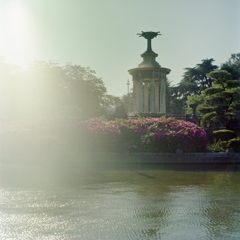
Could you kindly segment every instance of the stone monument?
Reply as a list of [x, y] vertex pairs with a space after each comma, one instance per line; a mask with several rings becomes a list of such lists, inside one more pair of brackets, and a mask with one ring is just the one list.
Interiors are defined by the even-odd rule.
[[140, 37], [144, 37], [147, 41], [147, 49], [141, 56], [144, 60], [137, 66], [139, 67], [128, 70], [129, 74], [132, 75], [133, 87], [133, 111], [134, 115], [147, 116], [151, 116], [156, 117], [166, 113], [166, 75], [170, 73], [171, 70], [167, 68], [162, 68], [158, 62], [154, 59], [159, 55], [152, 50], [151, 40], [159, 35], [161, 35], [160, 32], [144, 32], [137, 34]]

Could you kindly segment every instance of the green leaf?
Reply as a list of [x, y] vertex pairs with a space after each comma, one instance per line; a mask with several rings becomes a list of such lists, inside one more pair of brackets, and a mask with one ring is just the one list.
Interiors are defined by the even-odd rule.
[[213, 138], [218, 141], [218, 140], [225, 141], [229, 140], [236, 137], [237, 135], [234, 131], [230, 130], [223, 129], [225, 130], [221, 130], [213, 131]]
[[211, 95], [217, 93], [219, 93], [225, 90], [223, 88], [215, 87], [211, 87], [206, 89], [205, 88], [204, 93], [207, 95]]
[[217, 115], [217, 113], [215, 112], [208, 112], [210, 113], [206, 113], [203, 117], [202, 120], [201, 120], [204, 127], [207, 127], [210, 123], [211, 120], [213, 120], [211, 119]]

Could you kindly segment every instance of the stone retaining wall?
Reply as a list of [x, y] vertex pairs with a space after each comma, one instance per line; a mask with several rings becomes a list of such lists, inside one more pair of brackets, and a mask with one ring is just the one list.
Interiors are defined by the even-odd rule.
[[167, 164], [165, 163], [174, 164], [212, 164], [235, 163], [240, 163], [240, 153], [232, 153], [230, 154], [222, 152], [216, 153], [184, 153], [180, 154], [170, 153], [143, 153], [145, 152], [127, 153], [127, 152], [122, 154], [111, 152], [92, 152], [90, 153], [81, 153], [82, 157], [89, 160], [96, 161], [117, 162], [144, 163], [162, 163]]
[[125, 152], [121, 154], [116, 152], [88, 152], [70, 151], [72, 152], [61, 150], [63, 151], [47, 151], [37, 155], [27, 154], [20, 155], [12, 154], [0, 157], [0, 164], [4, 164], [37, 163], [42, 164], [53, 163], [57, 164], [64, 163], [68, 164], [69, 163], [85, 162], [94, 163], [100, 162], [107, 163], [126, 163], [159, 164], [229, 164], [227, 163], [236, 164], [240, 164], [240, 153], [236, 153], [232, 152], [228, 153], [224, 152], [208, 153], [155, 153], [137, 152], [133, 153]]

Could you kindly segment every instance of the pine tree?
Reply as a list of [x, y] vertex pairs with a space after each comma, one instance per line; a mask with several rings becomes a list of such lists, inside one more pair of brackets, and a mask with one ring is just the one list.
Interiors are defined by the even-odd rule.
[[214, 145], [215, 150], [225, 150], [230, 147], [230, 149], [232, 144], [231, 141], [233, 140], [237, 140], [237, 146], [235, 142], [234, 143], [237, 147], [233, 148], [239, 148], [240, 141], [236, 138], [239, 134], [240, 106], [240, 80], [232, 80], [232, 74], [225, 70], [221, 70], [217, 71], [212, 71], [207, 75], [214, 80], [213, 86], [206, 89], [202, 93], [204, 97], [204, 103], [198, 106], [198, 111], [202, 113], [203, 115], [201, 122], [203, 127], [212, 127], [218, 129], [212, 132], [212, 138]]
[[231, 74], [225, 70], [220, 70], [218, 71], [213, 71], [208, 74], [214, 81], [213, 86], [208, 88], [203, 91], [203, 95], [205, 96], [205, 100], [203, 104], [198, 107], [199, 111], [204, 114], [202, 121], [202, 125], [205, 127], [213, 125], [230, 125], [239, 120], [240, 106], [240, 80], [232, 80]]

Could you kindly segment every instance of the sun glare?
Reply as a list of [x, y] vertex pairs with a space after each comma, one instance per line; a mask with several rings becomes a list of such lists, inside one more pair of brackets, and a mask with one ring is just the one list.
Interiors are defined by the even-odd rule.
[[33, 54], [35, 45], [34, 36], [33, 25], [32, 27], [31, 19], [28, 13], [23, 4], [19, 1], [14, 1], [5, 6], [5, 10], [1, 17], [0, 46], [0, 55], [3, 55], [7, 61], [20, 66], [24, 69], [26, 67], [28, 62], [33, 58]]

